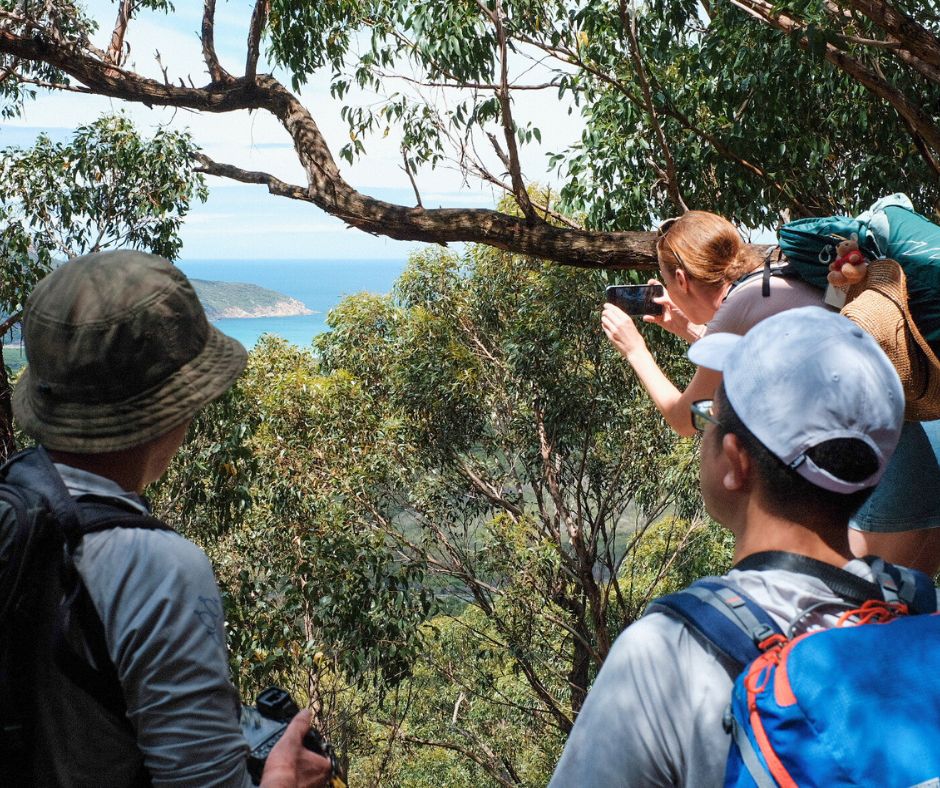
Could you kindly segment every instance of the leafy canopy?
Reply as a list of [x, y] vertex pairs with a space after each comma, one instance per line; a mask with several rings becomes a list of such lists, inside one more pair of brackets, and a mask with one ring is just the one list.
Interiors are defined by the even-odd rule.
[[182, 248], [178, 233], [193, 200], [205, 200], [208, 194], [203, 176], [194, 171], [193, 143], [188, 133], [158, 129], [149, 140], [140, 135], [126, 116], [116, 115], [103, 117], [77, 129], [68, 143], [53, 142], [46, 134], [40, 135], [32, 149], [8, 148], [0, 151], [0, 247], [4, 270], [0, 286], [0, 313], [14, 313], [24, 302], [36, 281], [51, 269], [55, 261], [116, 246], [142, 249], [174, 260]]

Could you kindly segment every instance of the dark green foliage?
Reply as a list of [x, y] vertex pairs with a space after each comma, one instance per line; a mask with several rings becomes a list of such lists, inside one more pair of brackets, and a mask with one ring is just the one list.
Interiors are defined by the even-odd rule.
[[[544, 265], [476, 247], [462, 257], [437, 252], [415, 255], [390, 298], [362, 295], [347, 299], [328, 316], [332, 330], [317, 339], [316, 355], [270, 339], [253, 351], [248, 371], [229, 395], [199, 416], [184, 449], [157, 495], [157, 507], [206, 548], [216, 566], [225, 595], [234, 671], [246, 696], [272, 681], [283, 683], [311, 702], [363, 781], [393, 785], [476, 784], [511, 779], [530, 786], [545, 783], [575, 711], [615, 636], [655, 595], [726, 561], [725, 545], [702, 523], [696, 485], [696, 442], [672, 436], [626, 366], [608, 345], [597, 325], [606, 274]], [[648, 338], [657, 352], [674, 359], [671, 374], [689, 374], [674, 341], [653, 327]]]
[[[940, 198], [936, 173], [925, 167], [896, 111], [854, 80], [779, 33], [727, 3], [712, 4], [707, 24], [696, 4], [655, 3], [639, 19], [638, 33], [653, 89], [654, 105], [676, 161], [679, 183], [688, 206], [716, 211], [753, 227], [776, 224], [781, 210], [797, 214], [855, 213], [886, 192], [905, 191], [920, 205], [934, 205]], [[580, 53], [590, 68], [613, 77], [608, 82], [580, 75], [576, 84], [583, 91], [588, 124], [576, 155], [556, 158], [560, 171], [570, 176], [563, 194], [570, 208], [585, 211], [592, 226], [608, 229], [634, 226], [651, 212], [662, 216], [679, 212], [658, 186], [659, 176], [652, 164], [662, 159], [651, 133], [649, 116], [641, 102], [616, 9], [601, 3], [582, 9], [578, 18], [590, 42]], [[881, 64], [897, 88], [917, 97], [923, 107], [940, 107], [940, 88], [916, 77], [888, 59]], [[797, 14], [822, 14], [822, 4], [801, 4]], [[822, 29], [815, 40], [825, 44]]]
[[150, 140], [142, 138], [125, 115], [106, 116], [76, 130], [70, 143], [55, 143], [43, 134], [30, 149], [7, 148], [0, 153], [0, 245], [4, 274], [0, 284], [0, 313], [17, 311], [37, 280], [50, 270], [54, 261], [115, 246], [137, 248], [174, 259], [180, 251], [179, 229], [193, 199], [206, 200], [207, 193], [203, 177], [194, 171], [193, 144], [188, 134], [159, 129]]
[[[97, 30], [97, 23], [88, 17], [83, 7], [71, 0], [59, 0], [55, 2], [29, 3], [18, 0], [0, 0], [0, 11], [10, 15], [3, 18], [4, 26], [16, 33], [32, 32], [35, 37], [39, 35], [37, 28], [48, 26], [57, 28], [65, 39], [82, 40]], [[30, 81], [70, 85], [69, 79], [61, 70], [43, 63], [36, 62], [24, 63], [12, 56], [0, 53], [0, 118], [10, 118], [18, 116], [25, 102], [36, 97], [38, 90]], [[24, 80], [12, 77], [7, 72], [15, 70]]]

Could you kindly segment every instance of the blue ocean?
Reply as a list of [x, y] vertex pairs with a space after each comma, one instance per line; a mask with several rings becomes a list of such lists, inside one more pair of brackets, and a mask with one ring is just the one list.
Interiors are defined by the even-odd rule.
[[346, 296], [362, 292], [387, 294], [408, 263], [403, 259], [371, 260], [179, 260], [177, 264], [190, 278], [254, 284], [286, 294], [303, 302], [314, 314], [290, 317], [224, 319], [214, 322], [218, 328], [250, 349], [263, 333], [274, 334], [300, 346], [308, 346], [314, 336], [328, 329], [326, 322], [327, 313]]

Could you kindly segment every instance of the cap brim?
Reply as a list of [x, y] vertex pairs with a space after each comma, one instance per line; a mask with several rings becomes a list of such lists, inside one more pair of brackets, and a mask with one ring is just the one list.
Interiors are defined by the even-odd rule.
[[723, 371], [727, 359], [744, 337], [729, 333], [715, 333], [703, 337], [690, 346], [687, 357], [698, 366], [718, 371]]
[[122, 402], [103, 404], [52, 402], [36, 394], [28, 365], [21, 375], [13, 394], [14, 415], [20, 427], [47, 448], [75, 453], [100, 453], [125, 449], [145, 443], [164, 434], [188, 420], [202, 407], [223, 394], [241, 373], [247, 363], [247, 352], [239, 342], [210, 325], [208, 339], [202, 351], [163, 382]]

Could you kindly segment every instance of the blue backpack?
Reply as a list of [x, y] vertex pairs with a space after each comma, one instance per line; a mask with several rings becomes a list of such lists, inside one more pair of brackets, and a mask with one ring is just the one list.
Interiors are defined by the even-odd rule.
[[684, 590], [656, 600], [650, 609], [676, 616], [718, 651], [736, 679], [724, 723], [733, 737], [725, 774], [725, 786], [878, 786], [882, 788], [939, 785], [940, 771], [940, 620], [937, 591], [926, 574], [871, 560], [879, 585], [811, 559], [787, 553], [762, 553], [745, 560], [738, 568], [788, 568], [817, 576], [847, 601], [846, 609], [856, 612], [856, 625], [804, 633], [791, 639], [758, 604], [720, 578], [705, 578]]

